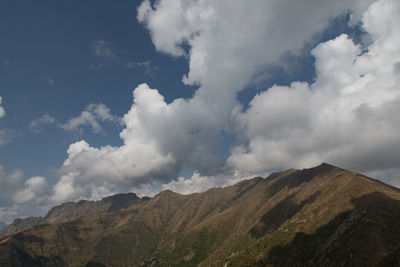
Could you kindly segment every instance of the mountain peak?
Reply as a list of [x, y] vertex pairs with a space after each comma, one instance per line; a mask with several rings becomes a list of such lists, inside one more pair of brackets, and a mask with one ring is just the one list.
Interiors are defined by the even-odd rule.
[[160, 191], [156, 196], [155, 194], [154, 198], [166, 197], [170, 198], [171, 197], [181, 197], [185, 195], [181, 194], [180, 194], [169, 189], [165, 189], [167, 190]]
[[[323, 163], [313, 168], [298, 170], [292, 169], [271, 175], [266, 179], [258, 177], [242, 181], [232, 186], [211, 189], [203, 193], [184, 195], [168, 190], [164, 190], [151, 199], [137, 197], [134, 193], [120, 194], [97, 201], [70, 202], [60, 206], [59, 211], [63, 216], [53, 218], [62, 219], [68, 214], [85, 214], [77, 218], [51, 224], [46, 221], [42, 225], [18, 232], [0, 241], [0, 265], [8, 266], [16, 261], [45, 262], [47, 266], [66, 266], [72, 262], [83, 266], [89, 262], [113, 266], [225, 266], [263, 266], [267, 265], [280, 266], [324, 266], [328, 265], [391, 266], [390, 261], [400, 259], [400, 229], [397, 224], [400, 217], [400, 192], [387, 185], [329, 164]], [[127, 199], [133, 202], [129, 209], [123, 209]], [[111, 203], [119, 203], [119, 209], [113, 210]]]
[[112, 201], [119, 200], [123, 199], [126, 200], [137, 199], [135, 200], [141, 199], [135, 194], [137, 193], [128, 192], [130, 193], [121, 193], [114, 195], [105, 197], [100, 201]]
[[323, 162], [321, 164], [311, 168], [302, 169], [304, 170], [325, 172], [327, 171], [338, 170], [342, 170], [344, 169], [335, 166], [331, 164]]

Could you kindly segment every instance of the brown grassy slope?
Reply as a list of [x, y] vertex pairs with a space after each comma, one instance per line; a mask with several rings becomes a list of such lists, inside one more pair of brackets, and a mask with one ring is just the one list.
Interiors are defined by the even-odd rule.
[[[215, 265], [250, 266], [272, 264], [278, 266], [308, 265], [312, 263], [329, 264], [337, 259], [348, 266], [352, 262], [375, 264], [385, 261], [396, 261], [400, 235], [396, 214], [399, 209], [400, 192], [396, 189], [374, 180], [327, 164], [323, 164], [312, 169], [292, 170], [274, 174], [265, 179], [259, 178], [243, 181], [227, 188], [215, 188], [203, 193], [182, 195], [169, 191], [164, 191], [148, 201], [135, 204], [126, 209], [80, 217], [74, 221], [66, 223], [54, 223], [35, 227], [0, 241], [0, 265], [12, 262], [16, 267], [24, 261], [44, 266], [83, 266], [90, 261], [112, 266], [174, 266]], [[301, 249], [305, 243], [310, 249]]]
[[11, 224], [0, 230], [0, 239], [7, 236], [32, 227], [41, 224], [72, 221], [82, 215], [89, 214], [94, 214], [114, 211], [131, 206], [144, 200], [136, 196], [136, 194], [130, 193], [125, 194], [119, 194], [112, 196], [103, 198], [102, 200], [96, 201], [90, 201], [82, 200], [78, 202], [68, 202], [52, 208], [44, 217], [28, 217], [23, 219], [17, 218]]
[[[251, 242], [247, 248], [241, 251], [234, 251], [235, 254], [228, 258], [228, 266], [242, 266], [246, 265], [253, 266], [257, 263], [261, 265], [270, 264], [277, 266], [312, 266], [317, 262], [324, 266], [337, 266], [343, 264], [347, 266], [373, 266], [400, 246], [400, 228], [399, 224], [400, 198], [399, 190], [363, 176], [336, 168], [292, 188], [288, 187], [281, 192], [287, 191], [287, 197], [269, 210], [264, 210], [264, 214], [254, 228], [250, 232], [257, 241]], [[215, 258], [209, 259], [206, 263], [215, 262]], [[286, 218], [286, 220], [276, 221], [279, 217]], [[336, 248], [339, 253], [332, 253]], [[376, 246], [377, 242], [381, 246]], [[352, 264], [357, 262], [361, 264]], [[373, 229], [377, 229], [378, 233]]]

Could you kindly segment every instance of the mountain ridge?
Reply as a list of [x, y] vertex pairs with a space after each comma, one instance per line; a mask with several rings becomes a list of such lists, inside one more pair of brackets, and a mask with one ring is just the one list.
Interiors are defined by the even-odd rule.
[[327, 164], [322, 164], [314, 168], [299, 170], [289, 170], [272, 174], [266, 178], [256, 178], [242, 181], [232, 186], [210, 189], [205, 192], [184, 195], [169, 191], [163, 191], [153, 197], [119, 210], [83, 215], [69, 222], [56, 222], [35, 226], [0, 240], [0, 263], [22, 264], [24, 260], [39, 266], [84, 266], [92, 262], [109, 266], [194, 266], [258, 266], [335, 265], [390, 266], [400, 260], [400, 230], [397, 223], [400, 218], [400, 190], [362, 175]]
[[31, 216], [24, 218], [16, 218], [11, 224], [7, 225], [0, 230], [0, 239], [15, 233], [37, 225], [56, 222], [64, 222], [71, 221], [84, 214], [90, 214], [117, 210], [128, 207], [138, 202], [147, 200], [148, 197], [140, 198], [134, 193], [128, 193], [124, 194], [123, 193], [105, 197], [100, 200], [96, 201], [80, 200], [76, 202], [66, 202], [52, 208], [43, 216]]

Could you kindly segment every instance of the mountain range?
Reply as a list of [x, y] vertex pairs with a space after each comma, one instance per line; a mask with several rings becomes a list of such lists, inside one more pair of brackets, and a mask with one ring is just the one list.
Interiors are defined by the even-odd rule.
[[205, 192], [183, 195], [167, 190], [161, 192], [152, 198], [139, 198], [134, 193], [116, 195], [97, 201], [84, 201], [65, 203], [52, 209], [43, 217], [32, 217], [16, 220], [0, 232], [0, 266], [400, 266], [400, 190], [368, 177], [324, 163], [314, 168], [299, 170], [292, 169], [271, 174], [267, 178], [258, 177], [223, 188], [213, 188]]
[[119, 194], [103, 198], [101, 201], [90, 201], [82, 200], [76, 203], [72, 202], [68, 202], [53, 208], [43, 217], [35, 217], [33, 216], [22, 219], [18, 218], [14, 220], [11, 224], [4, 226], [0, 231], [0, 238], [1, 238], [37, 225], [56, 222], [67, 222], [75, 219], [82, 215], [95, 214], [114, 211], [124, 208], [126, 208], [143, 200], [149, 199], [145, 197], [142, 199], [132, 192], [127, 194]]
[[6, 228], [7, 224], [5, 222], [1, 221], [0, 222], [0, 232], [5, 226]]

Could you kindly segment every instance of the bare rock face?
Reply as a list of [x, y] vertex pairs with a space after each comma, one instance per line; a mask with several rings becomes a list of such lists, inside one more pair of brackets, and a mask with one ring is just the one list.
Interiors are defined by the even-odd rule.
[[223, 188], [214, 188], [202, 193], [183, 195], [170, 191], [161, 192], [153, 198], [140, 199], [135, 194], [125, 194], [109, 197], [97, 202], [85, 201], [64, 204], [54, 208], [43, 218], [31, 219], [36, 226], [20, 231], [0, 240], [0, 266], [400, 266], [400, 190], [368, 177], [327, 164], [323, 164], [314, 168], [301, 170], [292, 169], [273, 174], [264, 179], [259, 177], [242, 181], [235, 185]]

